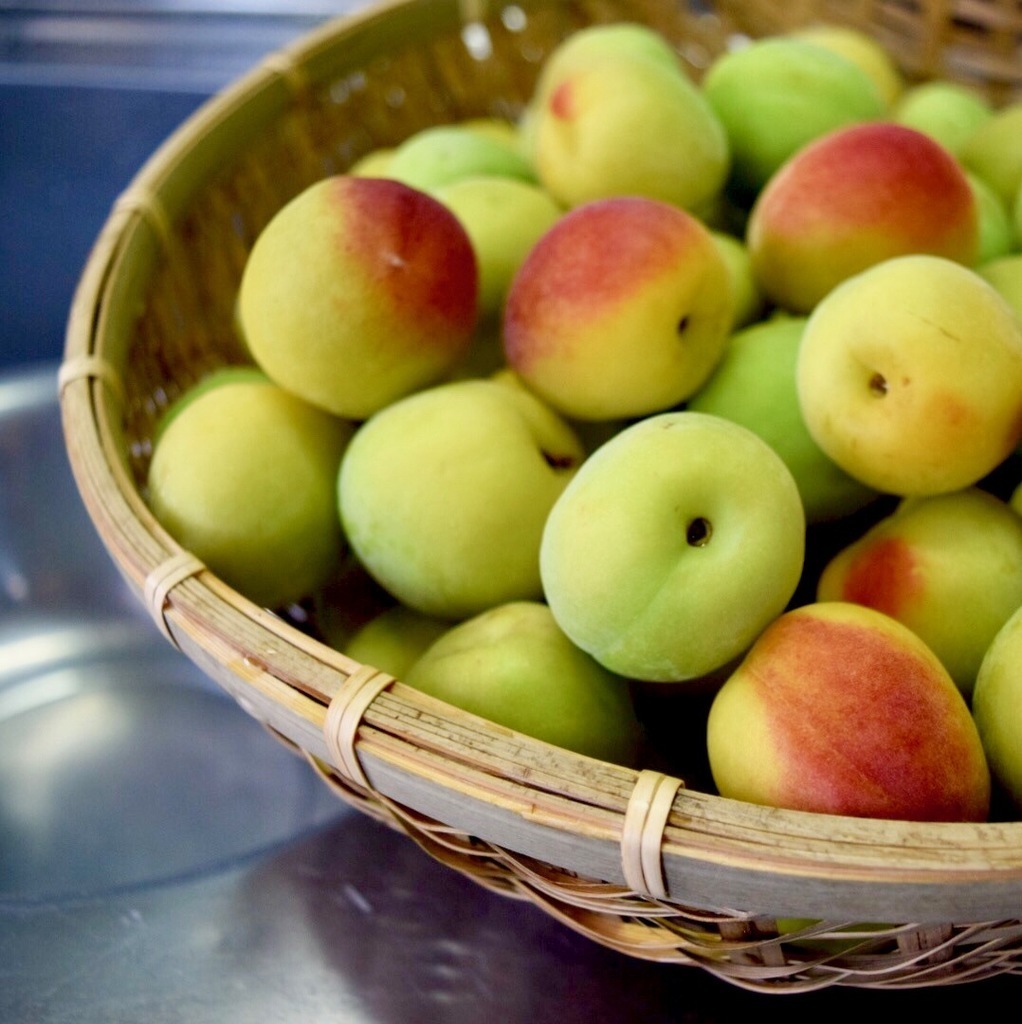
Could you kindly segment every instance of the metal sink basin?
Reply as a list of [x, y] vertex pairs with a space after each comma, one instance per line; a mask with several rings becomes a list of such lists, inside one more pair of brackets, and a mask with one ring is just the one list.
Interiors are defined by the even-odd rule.
[[57, 413], [55, 367], [46, 366], [5, 375], [0, 381], [0, 900], [52, 901], [98, 894], [208, 872], [282, 844], [340, 814], [342, 808], [304, 761], [271, 740], [258, 724], [166, 642], [127, 589], [86, 516], [68, 470]]

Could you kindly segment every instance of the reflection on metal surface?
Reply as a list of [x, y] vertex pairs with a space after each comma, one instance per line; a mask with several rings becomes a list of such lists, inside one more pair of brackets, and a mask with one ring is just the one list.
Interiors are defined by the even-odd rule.
[[11, 374], [0, 383], [0, 795], [0, 905], [83, 898], [223, 869], [241, 859], [260, 855], [340, 816], [342, 808], [303, 761], [275, 742], [225, 694], [166, 643], [126, 589], [82, 509], [68, 471], [57, 418], [55, 374], [49, 367]]
[[255, 856], [337, 816], [341, 809], [303, 763], [269, 737], [154, 632], [99, 630], [117, 642], [103, 649], [94, 630], [61, 629], [42, 632], [0, 644], [0, 820], [0, 899], [32, 900], [77, 898], [221, 869], [236, 859]]
[[224, 2], [168, 2], [164, 0], [136, 0], [132, 3], [97, 0], [70, 2], [65, 0], [27, 0], [0, 15], [0, 83], [39, 86], [83, 86], [170, 91], [213, 92], [249, 69], [260, 57], [291, 42], [329, 17], [345, 14], [365, 4], [356, 0], [228, 0]]

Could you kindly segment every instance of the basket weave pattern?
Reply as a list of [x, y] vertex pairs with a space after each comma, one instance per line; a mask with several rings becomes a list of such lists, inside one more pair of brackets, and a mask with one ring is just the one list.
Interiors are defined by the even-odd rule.
[[[592, 21], [642, 20], [666, 35], [697, 76], [735, 32], [759, 37], [822, 18], [862, 28], [881, 40], [911, 77], [941, 76], [977, 84], [999, 103], [1022, 95], [1022, 6], [1015, 0], [695, 3], [619, 0], [505, 4], [448, 0], [394, 3], [325, 28], [265, 62], [194, 117], [156, 153], [116, 205], [85, 269], [71, 314], [61, 388], [65, 432], [75, 477], [97, 529], [126, 579], [173, 642], [282, 740], [306, 756], [338, 796], [406, 833], [432, 856], [504, 895], [529, 899], [571, 927], [628, 955], [703, 967], [741, 986], [770, 991], [794, 991], [834, 984], [900, 987], [959, 982], [1022, 969], [1022, 824], [915, 826], [778, 812], [674, 788], [678, 781], [592, 761], [517, 736], [441, 705], [317, 642], [314, 632], [246, 602], [164, 534], [145, 506], [144, 486], [155, 422], [171, 400], [214, 367], [247, 361], [234, 328], [234, 298], [249, 248], [271, 215], [305, 186], [426, 125], [481, 115], [515, 116], [528, 98], [540, 63], [561, 38]], [[810, 927], [779, 933], [780, 916], [817, 919]]]

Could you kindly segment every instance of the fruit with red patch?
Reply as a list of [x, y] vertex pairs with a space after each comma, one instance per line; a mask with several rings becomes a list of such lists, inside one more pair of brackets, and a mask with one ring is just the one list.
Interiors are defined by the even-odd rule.
[[799, 351], [796, 374], [800, 406], [810, 434], [829, 457], [851, 475], [879, 491], [903, 496], [946, 493], [974, 485], [999, 465], [1017, 447], [1022, 429], [1022, 324], [1002, 296], [974, 271], [945, 258], [916, 254], [886, 260], [845, 281], [824, 298], [808, 318]]
[[970, 695], [983, 656], [999, 630], [1022, 602], [1022, 519], [1005, 501], [976, 487], [945, 495], [905, 500], [896, 510], [834, 556], [821, 573], [817, 589], [818, 600], [842, 600], [867, 605], [898, 619], [919, 635], [938, 656], [965, 695]]
[[322, 179], [284, 205], [259, 234], [244, 269], [239, 296], [239, 318], [252, 357], [275, 382], [319, 407], [345, 418], [360, 420], [400, 397], [439, 379], [461, 359], [471, 344], [477, 313], [478, 271], [472, 245], [459, 220], [439, 201], [398, 181], [344, 175]]
[[781, 615], [763, 632], [736, 671], [728, 678], [712, 702], [707, 728], [708, 755], [714, 780], [722, 796], [764, 805], [829, 814], [918, 821], [984, 821], [989, 815], [991, 778], [980, 739], [965, 699], [933, 652], [909, 628], [875, 609], [843, 601], [805, 605]]
[[540, 182], [567, 208], [614, 195], [637, 195], [659, 199], [689, 210], [700, 209], [719, 196], [729, 169], [729, 150], [724, 128], [696, 83], [689, 77], [667, 42], [641, 26], [617, 25], [598, 26], [572, 36], [549, 56], [528, 108], [525, 137]]
[[709, 231], [696, 217], [668, 204], [640, 197], [621, 197], [588, 203], [565, 214], [533, 247], [511, 283], [504, 314], [504, 345], [508, 363], [530, 388], [565, 415], [589, 421], [646, 415], [672, 407], [692, 394], [708, 377], [721, 356], [732, 323], [734, 302], [730, 271]]
[[529, 391], [493, 380], [465, 379], [425, 389], [391, 404], [360, 426], [346, 452], [338, 478], [339, 509], [344, 532], [360, 564], [395, 599], [422, 614], [452, 620], [466, 618], [507, 601], [540, 599], [539, 546], [548, 511], [581, 464], [585, 452], [573, 430]]
[[753, 270], [762, 291], [775, 303], [791, 311], [807, 313], [840, 282], [881, 261], [909, 253], [928, 253], [971, 265], [979, 252], [978, 206], [964, 170], [942, 146], [924, 133], [893, 123], [875, 122], [834, 131], [798, 151], [768, 182], [752, 207], [747, 228], [747, 243]]

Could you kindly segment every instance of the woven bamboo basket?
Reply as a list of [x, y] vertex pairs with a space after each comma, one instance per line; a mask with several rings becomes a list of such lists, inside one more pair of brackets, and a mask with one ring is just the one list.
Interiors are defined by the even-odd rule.
[[[154, 154], [114, 206], [82, 274], [71, 312], [60, 380], [62, 414], [73, 473], [95, 527], [127, 582], [171, 642], [277, 736], [305, 756], [340, 797], [402, 831], [434, 857], [497, 892], [531, 901], [575, 930], [634, 957], [700, 967], [750, 990], [789, 992], [834, 985], [894, 988], [964, 982], [1022, 970], [1022, 822], [918, 824], [826, 816], [753, 806], [690, 789], [670, 775], [595, 761], [525, 738], [443, 705], [319, 642], [313, 609], [307, 620], [257, 607], [221, 582], [165, 533], [147, 510], [143, 490], [155, 421], [170, 401], [210, 369], [246, 360], [233, 330], [233, 299], [250, 244], [270, 216], [299, 189], [428, 124], [481, 115], [516, 116], [530, 93], [541, 59], [567, 33], [592, 22], [627, 19], [647, 23], [671, 39], [695, 76], [735, 35], [762, 36], [821, 19], [861, 27], [885, 44], [909, 78], [940, 76], [973, 83], [1002, 103], [1022, 90], [1022, 8], [1016, 0], [819, 0], [702, 3], [655, 0], [399, 0], [332, 22], [266, 60], [199, 110]], [[341, 582], [342, 599], [357, 607], [360, 591]], [[812, 922], [780, 932], [778, 918]]]

